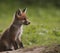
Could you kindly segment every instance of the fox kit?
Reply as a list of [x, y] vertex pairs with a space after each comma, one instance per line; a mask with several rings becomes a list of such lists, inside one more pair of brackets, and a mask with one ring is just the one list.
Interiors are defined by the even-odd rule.
[[31, 23], [27, 20], [26, 13], [26, 8], [21, 11], [21, 9], [18, 9], [15, 14], [15, 18], [13, 22], [9, 28], [3, 33], [1, 38], [0, 41], [0, 51], [7, 51], [12, 50], [12, 46], [15, 50], [17, 50], [15, 49], [22, 48], [24, 47], [22, 41], [21, 40], [21, 36], [23, 29], [23, 25], [29, 25]]

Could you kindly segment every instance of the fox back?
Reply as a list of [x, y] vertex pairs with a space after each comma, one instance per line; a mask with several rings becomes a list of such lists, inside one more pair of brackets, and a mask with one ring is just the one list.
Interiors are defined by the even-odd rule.
[[21, 42], [21, 37], [23, 30], [23, 25], [29, 25], [30, 23], [27, 18], [26, 13], [27, 8], [26, 10], [26, 8], [22, 10], [20, 9], [18, 9], [15, 14], [14, 20], [10, 27], [3, 33], [1, 38], [0, 45], [0, 51], [5, 51], [12, 50], [12, 46], [16, 51], [16, 49], [21, 48], [23, 48], [24, 47], [22, 41]]

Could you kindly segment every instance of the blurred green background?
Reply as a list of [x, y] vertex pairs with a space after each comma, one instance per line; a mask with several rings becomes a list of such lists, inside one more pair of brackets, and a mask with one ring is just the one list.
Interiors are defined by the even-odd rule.
[[38, 46], [45, 45], [49, 45], [55, 43], [53, 44], [57, 43], [60, 44], [60, 0], [0, 0], [0, 33], [2, 33], [5, 29], [9, 27], [13, 19], [13, 16], [17, 9], [19, 8], [24, 9], [26, 6], [27, 10], [27, 14], [28, 18], [31, 22], [32, 23], [28, 26], [24, 26], [24, 31], [22, 36], [22, 40], [25, 47], [28, 46], [26, 47], [31, 46]]

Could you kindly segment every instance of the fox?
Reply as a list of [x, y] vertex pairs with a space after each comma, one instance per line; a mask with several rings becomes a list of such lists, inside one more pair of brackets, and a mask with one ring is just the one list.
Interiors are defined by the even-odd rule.
[[26, 15], [27, 8], [25, 8], [22, 10], [19, 8], [15, 13], [14, 17], [14, 21], [13, 22], [10, 26], [10, 27], [6, 29], [8, 30], [5, 30], [0, 39], [0, 52], [5, 51], [12, 51], [13, 50], [12, 48], [13, 46], [14, 50], [16, 50], [20, 48], [24, 48], [21, 38], [21, 37], [23, 30], [23, 25], [29, 25], [30, 24], [30, 20], [29, 22]]

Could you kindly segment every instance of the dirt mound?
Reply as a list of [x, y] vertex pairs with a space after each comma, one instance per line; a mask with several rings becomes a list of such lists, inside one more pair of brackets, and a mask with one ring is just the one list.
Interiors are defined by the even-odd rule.
[[45, 46], [47, 47], [43, 46], [39, 47], [28, 48], [20, 49], [12, 51], [0, 52], [1, 53], [60, 53], [60, 45], [53, 45], [49, 46]]

